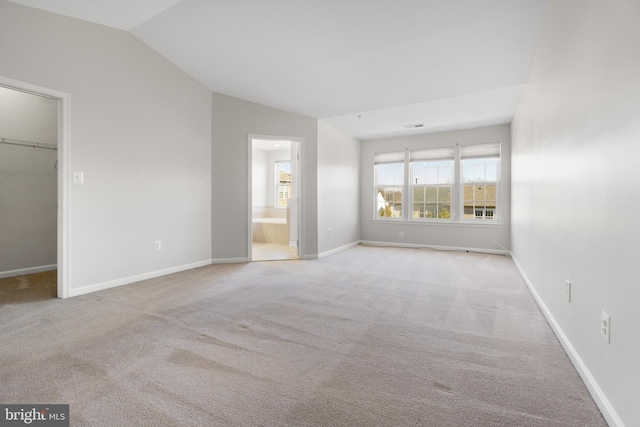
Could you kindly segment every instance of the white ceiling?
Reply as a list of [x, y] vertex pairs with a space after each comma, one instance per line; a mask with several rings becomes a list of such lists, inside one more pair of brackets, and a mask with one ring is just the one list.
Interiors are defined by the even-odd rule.
[[16, 3], [100, 24], [128, 31], [151, 18], [166, 9], [179, 2], [181, 0], [8, 0]]
[[[325, 120], [331, 125], [359, 138], [366, 139], [511, 122], [527, 81], [541, 27], [546, 0], [141, 0], [11, 0], [18, 3], [127, 30], [214, 91], [303, 115]], [[405, 124], [424, 123], [420, 129], [406, 129]]]

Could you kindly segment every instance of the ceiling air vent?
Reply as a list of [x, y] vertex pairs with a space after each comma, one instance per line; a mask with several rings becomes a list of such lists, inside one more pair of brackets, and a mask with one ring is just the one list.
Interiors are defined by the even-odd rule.
[[421, 128], [425, 125], [421, 123], [417, 124], [412, 124], [404, 125], [405, 128], [410, 129], [417, 128]]

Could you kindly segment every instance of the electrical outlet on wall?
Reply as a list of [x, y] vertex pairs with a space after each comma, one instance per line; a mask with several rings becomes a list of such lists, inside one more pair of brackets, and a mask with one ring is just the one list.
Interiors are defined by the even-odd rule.
[[72, 176], [73, 178], [73, 183], [76, 184], [82, 184], [84, 183], [83, 172], [73, 172]]
[[402, 232], [399, 232], [399, 237], [402, 238], [404, 237], [404, 232], [400, 231]]
[[571, 302], [571, 283], [569, 280], [565, 280], [565, 290], [567, 302]]
[[161, 249], [161, 241], [154, 241], [154, 251], [160, 251]]
[[606, 342], [610, 344], [610, 325], [611, 319], [609, 315], [603, 310], [601, 313], [601, 335]]

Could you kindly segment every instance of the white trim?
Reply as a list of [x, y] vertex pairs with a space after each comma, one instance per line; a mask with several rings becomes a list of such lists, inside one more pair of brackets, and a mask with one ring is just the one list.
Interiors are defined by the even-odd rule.
[[70, 141], [70, 94], [52, 89], [13, 79], [6, 77], [0, 76], [0, 86], [58, 100], [58, 125], [57, 158], [58, 162], [57, 195], [58, 210], [57, 221], [57, 257], [58, 261], [57, 268], [57, 296], [62, 299], [70, 296], [70, 266], [71, 262], [69, 253], [70, 229], [69, 189]]
[[69, 296], [72, 297], [86, 294], [108, 289], [138, 282], [183, 271], [205, 266], [213, 264], [211, 259], [165, 269], [133, 276], [128, 277], [91, 285], [87, 285], [82, 287], [69, 289]]
[[305, 260], [315, 260], [319, 259], [319, 255], [313, 254], [306, 254], [308, 255], [301, 256], [300, 259]]
[[420, 244], [413, 244], [392, 242], [370, 241], [361, 240], [360, 244], [364, 246], [400, 247], [401, 248], [429, 249], [445, 251], [461, 251], [483, 253], [501, 255], [510, 255], [510, 251], [485, 248], [458, 247], [434, 245]]
[[330, 250], [322, 253], [318, 254], [318, 259], [337, 253], [345, 250], [358, 245], [360, 244], [360, 241], [356, 241]]
[[252, 192], [253, 186], [253, 142], [254, 136], [249, 133], [247, 141], [247, 186], [248, 184], [247, 193], [247, 201], [248, 205], [247, 218], [247, 258], [246, 256], [247, 262], [252, 262], [252, 249], [253, 215], [253, 196]]
[[[374, 152], [373, 171], [373, 184], [372, 189], [373, 221], [404, 222], [420, 222], [429, 220], [412, 218], [413, 202], [413, 186], [411, 178], [413, 162], [410, 157], [411, 152], [424, 153], [432, 151], [453, 149], [452, 168], [453, 183], [447, 184], [451, 186], [450, 217], [449, 225], [461, 224], [469, 220], [464, 218], [464, 186], [470, 184], [464, 182], [463, 160], [470, 160], [476, 157], [463, 157], [462, 153], [463, 147], [488, 147], [492, 149], [501, 147], [501, 140], [488, 143], [472, 144], [467, 146], [443, 147], [412, 149], [405, 148], [404, 162], [400, 160], [399, 152], [395, 152], [394, 161], [377, 162], [375, 157], [381, 155]], [[383, 187], [399, 187], [402, 186], [403, 195], [402, 200], [402, 217], [385, 218], [378, 216], [378, 188]], [[377, 185], [377, 166], [382, 164], [402, 164], [404, 180], [402, 185], [383, 184]], [[481, 219], [481, 221], [490, 221], [501, 224], [502, 201], [501, 192], [501, 178], [502, 160], [500, 151], [497, 156], [496, 175], [496, 205], [494, 209], [494, 218], [490, 220]], [[424, 184], [424, 186], [432, 186], [438, 184]], [[482, 182], [485, 184], [494, 182]], [[496, 154], [490, 157], [495, 158]], [[431, 161], [422, 159], [421, 161]]]
[[[304, 183], [303, 173], [304, 169], [302, 165], [304, 158], [303, 154], [305, 138], [301, 137], [282, 136], [274, 135], [248, 134], [248, 165], [247, 169], [248, 179], [248, 192], [247, 245], [247, 256], [245, 261], [230, 261], [233, 262], [252, 262], [252, 223], [253, 209], [252, 188], [253, 184], [252, 175], [252, 151], [254, 139], [269, 140], [287, 141], [291, 142], [290, 150], [291, 156], [299, 155], [295, 162], [296, 167], [297, 189], [296, 195], [297, 199], [298, 237], [298, 243], [291, 246], [297, 246], [297, 254], [299, 259], [305, 259], [302, 254], [302, 247], [304, 243], [304, 223], [305, 217], [303, 213], [304, 203], [304, 192], [302, 191]], [[231, 260], [243, 259], [245, 258], [231, 258]], [[289, 160], [293, 163], [293, 157]], [[298, 148], [295, 151], [294, 146]]]
[[238, 258], [221, 258], [213, 259], [211, 260], [211, 264], [225, 264], [242, 263], [246, 263], [251, 261], [248, 257], [240, 257]]
[[4, 278], [20, 276], [48, 271], [57, 270], [57, 264], [51, 264], [53, 265], [48, 265], [33, 267], [26, 268], [0, 272], [0, 279]]
[[511, 256], [517, 269], [530, 292], [564, 349], [578, 373], [582, 379], [603, 416], [610, 426], [624, 427], [624, 424], [589, 370], [552, 314], [540, 296], [513, 254], [511, 252]]
[[384, 219], [379, 217], [371, 220], [373, 222], [379, 224], [398, 224], [416, 226], [414, 225], [423, 226], [436, 226], [459, 227], [476, 227], [497, 228], [501, 228], [504, 224], [495, 220], [462, 220], [457, 222], [452, 220], [436, 219], [414, 219], [410, 220], [390, 219]]

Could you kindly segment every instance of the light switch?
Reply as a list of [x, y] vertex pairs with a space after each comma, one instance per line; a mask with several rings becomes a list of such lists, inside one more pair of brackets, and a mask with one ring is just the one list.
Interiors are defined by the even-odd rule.
[[83, 184], [83, 172], [73, 172], [73, 183], [76, 184]]

